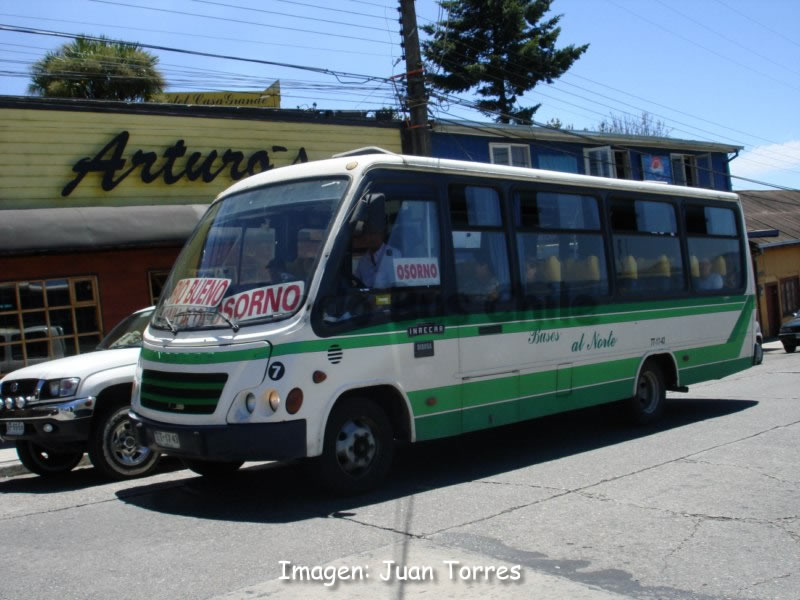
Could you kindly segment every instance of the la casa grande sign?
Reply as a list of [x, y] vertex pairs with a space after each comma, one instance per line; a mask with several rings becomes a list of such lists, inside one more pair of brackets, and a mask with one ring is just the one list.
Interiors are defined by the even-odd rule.
[[[60, 191], [63, 197], [69, 196], [89, 173], [101, 174], [101, 186], [104, 191], [111, 191], [129, 176], [135, 173], [145, 183], [153, 183], [159, 179], [169, 186], [183, 179], [208, 183], [227, 170], [231, 179], [235, 181], [254, 174], [275, 168], [267, 149], [258, 150], [246, 157], [243, 152], [229, 148], [221, 152], [213, 150], [204, 156], [201, 152], [190, 152], [182, 138], [162, 152], [163, 161], [158, 167], [159, 157], [156, 152], [137, 149], [128, 160], [124, 156], [130, 137], [129, 131], [121, 131], [94, 156], [80, 159], [71, 169], [77, 175]], [[290, 164], [309, 162], [305, 147], [300, 147]], [[273, 145], [270, 150], [274, 154], [290, 152], [285, 146]], [[182, 166], [175, 164], [185, 156]]]

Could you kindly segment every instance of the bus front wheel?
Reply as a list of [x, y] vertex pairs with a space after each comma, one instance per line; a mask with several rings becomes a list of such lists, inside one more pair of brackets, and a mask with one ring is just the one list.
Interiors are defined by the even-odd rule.
[[365, 492], [375, 487], [384, 479], [391, 465], [394, 447], [392, 426], [384, 410], [374, 402], [363, 398], [351, 398], [342, 401], [333, 409], [327, 424], [322, 455], [316, 459], [317, 474], [323, 484], [330, 490], [340, 494], [356, 494]]
[[645, 363], [640, 371], [634, 396], [628, 401], [629, 414], [632, 421], [639, 425], [648, 425], [658, 420], [663, 412], [666, 396], [666, 391], [664, 375], [659, 365], [652, 360]]

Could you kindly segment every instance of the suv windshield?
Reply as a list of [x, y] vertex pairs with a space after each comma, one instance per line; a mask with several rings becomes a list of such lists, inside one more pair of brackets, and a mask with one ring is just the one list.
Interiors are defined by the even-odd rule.
[[281, 319], [290, 316], [302, 305], [329, 227], [349, 183], [348, 178], [325, 178], [289, 182], [253, 189], [225, 198], [210, 207], [182, 251], [163, 290], [153, 321], [155, 327], [172, 330], [218, 327], [230, 327], [236, 331], [240, 326]]
[[97, 346], [97, 350], [105, 350], [123, 348], [138, 347], [142, 345], [142, 335], [153, 313], [153, 308], [134, 313], [121, 321]]

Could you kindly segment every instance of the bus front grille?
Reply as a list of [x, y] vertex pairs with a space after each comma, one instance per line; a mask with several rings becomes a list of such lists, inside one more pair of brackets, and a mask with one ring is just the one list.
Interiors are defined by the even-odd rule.
[[146, 369], [142, 372], [142, 379], [140, 396], [142, 406], [149, 409], [167, 412], [186, 414], [212, 414], [215, 410], [227, 379], [228, 375], [224, 373], [184, 373], [168, 372]]

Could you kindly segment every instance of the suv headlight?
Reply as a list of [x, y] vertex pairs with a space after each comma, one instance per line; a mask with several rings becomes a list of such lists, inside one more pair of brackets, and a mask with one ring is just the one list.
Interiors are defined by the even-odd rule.
[[51, 380], [47, 382], [49, 396], [52, 398], [68, 397], [76, 394], [80, 379], [78, 378], [63, 378], [65, 379]]

